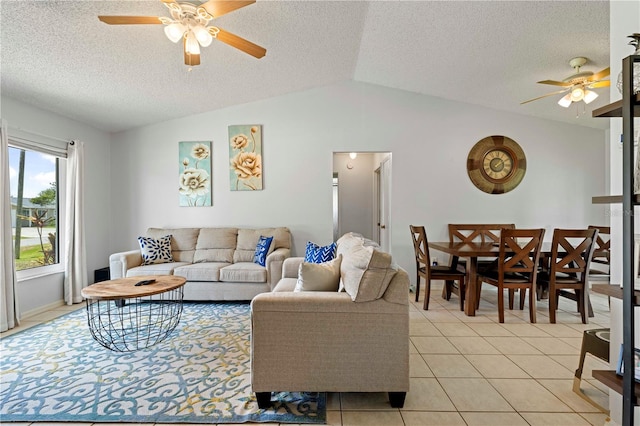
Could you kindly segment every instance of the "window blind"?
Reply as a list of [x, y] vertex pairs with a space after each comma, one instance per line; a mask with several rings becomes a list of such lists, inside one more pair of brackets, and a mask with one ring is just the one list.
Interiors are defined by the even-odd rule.
[[70, 142], [51, 137], [18, 129], [14, 129], [8, 128], [8, 135], [9, 145], [19, 148], [35, 151], [61, 158], [67, 158], [67, 144]]

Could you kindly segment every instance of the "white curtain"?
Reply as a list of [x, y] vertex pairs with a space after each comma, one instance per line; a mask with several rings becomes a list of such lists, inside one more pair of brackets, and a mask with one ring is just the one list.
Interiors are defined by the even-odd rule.
[[1, 120], [0, 131], [1, 147], [0, 152], [1, 186], [0, 190], [1, 194], [0, 231], [1, 235], [0, 248], [0, 331], [5, 331], [19, 325], [19, 315], [17, 299], [14, 251], [12, 231], [10, 191], [10, 177], [8, 151], [8, 140], [7, 125], [5, 120]]
[[87, 286], [86, 248], [85, 241], [84, 208], [84, 143], [79, 141], [71, 141], [68, 146], [67, 154], [66, 223], [66, 260], [64, 290], [65, 303], [69, 305], [82, 302], [81, 289]]

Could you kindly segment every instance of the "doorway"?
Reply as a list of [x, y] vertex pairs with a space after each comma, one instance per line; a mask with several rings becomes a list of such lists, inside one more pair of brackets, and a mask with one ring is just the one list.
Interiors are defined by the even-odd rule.
[[333, 179], [332, 183], [333, 197], [333, 225], [334, 241], [347, 232], [355, 232], [379, 243], [384, 251], [390, 252], [390, 209], [391, 153], [387, 152], [335, 152], [333, 156]]

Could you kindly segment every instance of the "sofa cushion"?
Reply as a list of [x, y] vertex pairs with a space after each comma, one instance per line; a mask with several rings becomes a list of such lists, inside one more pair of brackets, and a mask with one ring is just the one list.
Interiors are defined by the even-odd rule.
[[198, 235], [200, 231], [200, 228], [149, 228], [147, 231], [147, 236], [157, 238], [170, 234], [172, 235], [171, 244], [172, 256], [175, 261], [192, 263], [194, 256]]
[[143, 265], [159, 264], [173, 262], [173, 259], [171, 251], [171, 235], [166, 235], [159, 238], [144, 237], [140, 236], [138, 239]]
[[256, 247], [260, 236], [274, 236], [273, 241], [269, 249], [268, 254], [279, 248], [291, 248], [291, 241], [289, 229], [285, 227], [277, 228], [249, 229], [238, 229], [238, 233], [237, 246], [234, 255], [234, 263], [241, 262], [253, 262]]
[[167, 263], [147, 265], [140, 266], [132, 268], [128, 270], [126, 276], [128, 277], [146, 275], [172, 275], [175, 269], [188, 264], [187, 262], [170, 262], [172, 263]]
[[205, 263], [196, 263], [183, 266], [176, 268], [173, 273], [174, 275], [183, 277], [187, 279], [187, 281], [220, 281], [220, 269], [231, 264], [227, 262], [207, 262]]
[[267, 273], [266, 268], [252, 262], [238, 262], [220, 269], [220, 281], [227, 282], [258, 282], [262, 283], [267, 281]]
[[253, 262], [261, 266], [266, 266], [266, 258], [273, 241], [273, 236], [266, 237], [261, 235], [256, 246], [254, 254]]
[[206, 262], [222, 262], [233, 263], [233, 256], [237, 243], [237, 238], [238, 228], [202, 228], [198, 236], [193, 263]]
[[310, 241], [306, 244], [305, 257], [303, 261], [313, 263], [321, 263], [330, 261], [334, 259], [336, 255], [336, 243], [334, 242], [329, 245], [325, 246], [320, 246]]
[[340, 266], [343, 255], [339, 255], [337, 258], [327, 262], [319, 263], [312, 263], [304, 262], [300, 264], [298, 277], [296, 286], [294, 291], [337, 291], [339, 286], [340, 278]]
[[[382, 297], [397, 270], [392, 263], [391, 255], [380, 250], [376, 243], [361, 236], [345, 234], [338, 242], [338, 253], [343, 256], [341, 264], [341, 275], [340, 288], [345, 290], [351, 297], [354, 302], [372, 301]], [[341, 249], [341, 243], [345, 244]]]

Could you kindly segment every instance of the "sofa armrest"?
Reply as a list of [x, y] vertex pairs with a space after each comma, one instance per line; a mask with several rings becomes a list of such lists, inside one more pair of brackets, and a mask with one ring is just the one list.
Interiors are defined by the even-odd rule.
[[275, 287], [282, 277], [282, 267], [283, 263], [290, 255], [290, 249], [281, 247], [275, 250], [267, 256], [265, 261], [265, 265], [267, 272], [267, 282], [269, 283], [271, 291]]
[[298, 273], [300, 264], [303, 263], [304, 259], [303, 257], [290, 257], [284, 261], [282, 268], [282, 278], [298, 278]]
[[113, 254], [109, 256], [110, 276], [111, 279], [123, 278], [127, 276], [127, 270], [142, 264], [142, 256], [140, 250], [131, 250], [133, 251], [122, 252]]

